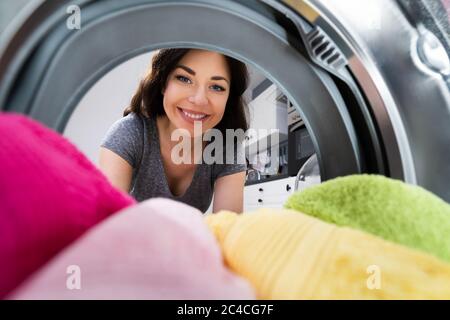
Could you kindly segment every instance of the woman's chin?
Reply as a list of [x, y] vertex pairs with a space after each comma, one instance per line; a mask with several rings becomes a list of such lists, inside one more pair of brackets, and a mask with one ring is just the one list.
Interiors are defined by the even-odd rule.
[[204, 134], [210, 127], [209, 125], [198, 121], [194, 123], [187, 123], [182, 118], [179, 122], [178, 120], [177, 123], [176, 127], [179, 129], [183, 129], [188, 131], [191, 136], [192, 137]]

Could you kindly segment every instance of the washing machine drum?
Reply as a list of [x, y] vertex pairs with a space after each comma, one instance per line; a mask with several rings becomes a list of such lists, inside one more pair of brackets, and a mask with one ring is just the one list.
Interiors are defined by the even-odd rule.
[[[0, 50], [0, 108], [4, 110], [24, 113], [61, 132], [78, 103], [91, 86], [111, 69], [134, 56], [157, 49], [169, 47], [201, 48], [218, 51], [247, 63], [258, 69], [281, 89], [298, 109], [311, 135], [315, 147], [322, 180], [355, 173], [377, 173], [422, 186], [450, 202], [450, 117], [448, 17], [446, 9], [447, 0], [421, 1], [393, 0], [294, 0], [276, 1], [196, 0], [182, 1], [154, 0], [90, 0], [60, 1], [33, 1], [2, 35]], [[68, 19], [79, 8], [81, 28], [71, 28]]]

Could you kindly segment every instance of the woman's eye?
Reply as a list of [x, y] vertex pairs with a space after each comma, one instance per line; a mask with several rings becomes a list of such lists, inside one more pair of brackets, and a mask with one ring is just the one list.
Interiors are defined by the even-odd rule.
[[213, 85], [215, 86], [211, 86], [213, 87], [215, 91], [222, 91], [220, 92], [225, 91], [225, 88], [222, 87], [218, 85]]
[[[179, 75], [175, 76], [175, 78], [182, 82], [187, 83], [191, 83], [191, 81], [190, 79], [186, 77], [181, 75]], [[217, 85], [213, 85], [212, 87], [214, 91], [216, 91], [221, 92], [226, 91], [224, 87]]]
[[176, 76], [177, 77], [175, 78], [179, 80], [186, 83], [190, 81], [191, 80], [186, 77], [180, 75]]

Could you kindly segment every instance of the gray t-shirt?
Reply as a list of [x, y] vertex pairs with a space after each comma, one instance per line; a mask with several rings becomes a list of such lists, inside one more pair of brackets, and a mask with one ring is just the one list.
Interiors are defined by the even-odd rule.
[[[102, 142], [101, 146], [110, 150], [117, 154], [129, 163], [133, 169], [130, 193], [138, 202], [154, 197], [162, 197], [177, 200], [197, 208], [204, 213], [210, 206], [214, 190], [214, 185], [217, 178], [246, 170], [246, 164], [237, 164], [238, 152], [243, 152], [242, 148], [235, 147], [234, 164], [207, 164], [203, 162], [197, 165], [191, 184], [182, 196], [174, 196], [170, 190], [166, 177], [161, 156], [158, 130], [155, 119], [138, 115], [133, 112], [113, 123]], [[224, 155], [223, 160], [227, 160]]]

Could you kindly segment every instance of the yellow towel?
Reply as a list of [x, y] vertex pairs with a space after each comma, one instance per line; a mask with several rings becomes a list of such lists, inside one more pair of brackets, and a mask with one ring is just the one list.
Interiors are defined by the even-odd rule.
[[286, 209], [260, 209], [255, 212], [240, 215], [227, 211], [221, 211], [216, 214], [208, 215], [205, 219], [221, 246], [225, 261], [231, 270], [249, 280], [254, 287], [259, 299], [450, 299], [450, 265], [430, 255], [382, 239], [364, 232], [327, 223], [299, 212]]

